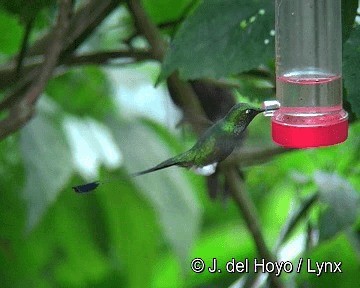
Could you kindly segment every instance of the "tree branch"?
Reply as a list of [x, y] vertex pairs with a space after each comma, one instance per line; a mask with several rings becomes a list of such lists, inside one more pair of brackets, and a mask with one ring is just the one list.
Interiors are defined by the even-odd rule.
[[[58, 62], [63, 61], [72, 53], [72, 49], [76, 49], [82, 42], [97, 26], [122, 0], [108, 0], [100, 1], [92, 0], [85, 6], [76, 13], [69, 24], [70, 28], [65, 42], [65, 36], [63, 42], [63, 48], [61, 54], [58, 58]], [[15, 102], [18, 102], [32, 81], [38, 74], [38, 67], [36, 64], [33, 69], [29, 69], [27, 73], [23, 73], [22, 80], [15, 88], [13, 92], [0, 102], [0, 110], [13, 106]], [[42, 55], [49, 45], [52, 40], [52, 30], [35, 43], [29, 50], [27, 54], [30, 55]], [[11, 73], [9, 78], [4, 77], [0, 77], [0, 89], [7, 88], [14, 82], [15, 73]], [[15, 117], [14, 111], [18, 111], [20, 113], [18, 108], [8, 114]], [[9, 127], [6, 121], [2, 123], [5, 127]], [[19, 126], [14, 126], [14, 129], [9, 129], [13, 132], [17, 130], [13, 130]], [[16, 119], [25, 119], [22, 117], [16, 117]], [[29, 111], [26, 113], [21, 114], [33, 114]], [[31, 117], [30, 115], [27, 119]]]
[[0, 122], [0, 139], [2, 139], [22, 126], [30, 119], [33, 114], [34, 106], [35, 103], [41, 94], [47, 82], [50, 78], [54, 69], [56, 66], [69, 25], [69, 21], [72, 5], [72, 0], [61, 0], [59, 4], [59, 10], [57, 20], [52, 34], [53, 38], [44, 56], [45, 59], [43, 65], [38, 70], [38, 78], [30, 84], [27, 90], [22, 96], [22, 100], [18, 102], [14, 101], [11, 106], [10, 112], [7, 118]]
[[[68, 66], [84, 65], [99, 64], [107, 64], [110, 60], [128, 58], [135, 59], [136, 61], [149, 60], [154, 60], [154, 59], [150, 51], [144, 50], [112, 50], [108, 51], [99, 51], [90, 53], [86, 53], [77, 55], [72, 55], [66, 58], [66, 60], [59, 60], [58, 65], [64, 64]], [[10, 82], [8, 84], [15, 82], [14, 64], [9, 64], [1, 69], [0, 70], [0, 79], [5, 79]], [[33, 61], [29, 60], [31, 64], [27, 64], [22, 67], [22, 74], [28, 74], [35, 69], [43, 65], [43, 60]], [[5, 107], [0, 104], [0, 110]]]
[[253, 149], [241, 149], [237, 152], [235, 152], [224, 161], [224, 166], [232, 166], [236, 165], [240, 163], [241, 167], [245, 167], [260, 164], [265, 163], [271, 159], [275, 156], [288, 152], [295, 150], [296, 149], [289, 149], [281, 147], [269, 147], [271, 148]]
[[[66, 38], [65, 42], [63, 46], [63, 51], [61, 57], [64, 57], [65, 54], [68, 55], [83, 43], [83, 42], [98, 26], [109, 13], [115, 9], [119, 4], [122, 0], [104, 0], [100, 1], [96, 0], [91, 0], [77, 12], [72, 19], [69, 25], [69, 32]], [[29, 50], [28, 55], [30, 56], [39, 55], [43, 55], [46, 49], [51, 38], [51, 33], [47, 33], [43, 38], [38, 40]]]
[[167, 44], [164, 40], [158, 29], [155, 25], [150, 19], [142, 7], [139, 0], [129, 0], [128, 3], [129, 8], [132, 13], [136, 29], [146, 38], [152, 48], [152, 54], [157, 60], [162, 61], [165, 54], [167, 48]]
[[[133, 17], [135, 25], [139, 33], [143, 34], [149, 43], [152, 49], [152, 53], [155, 59], [162, 61], [165, 55], [167, 45], [158, 29], [150, 19], [142, 7], [139, 0], [129, 0], [128, 5]], [[173, 100], [184, 112], [189, 119], [194, 115], [204, 115], [204, 111], [200, 104], [199, 100], [193, 90], [190, 84], [180, 80], [176, 72], [168, 78], [168, 83], [172, 88], [174, 92], [171, 96]], [[197, 125], [195, 120], [192, 126], [197, 133], [201, 133], [203, 129], [203, 125]]]
[[57, 22], [53, 30], [52, 36], [53, 38], [44, 55], [44, 62], [41, 68], [38, 78], [31, 86], [25, 94], [24, 98], [28, 104], [34, 104], [42, 92], [51, 76], [53, 71], [55, 68], [61, 53], [65, 40], [69, 25], [70, 16], [72, 8], [72, 0], [61, 0], [59, 6], [59, 12]]
[[35, 18], [36, 17], [31, 17], [33, 18], [29, 19], [25, 26], [25, 33], [24, 33], [20, 51], [19, 55], [17, 58], [17, 62], [16, 66], [15, 75], [16, 79], [19, 79], [20, 76], [22, 71], [23, 66], [23, 62], [25, 58], [28, 45], [29, 39], [32, 29]]
[[113, 51], [101, 51], [92, 53], [77, 55], [73, 55], [67, 58], [63, 63], [70, 66], [76, 65], [97, 64], [105, 64], [114, 59], [126, 58], [130, 58], [135, 59], [139, 61], [144, 60], [155, 60], [151, 52], [152, 51], [140, 50], [115, 50]]

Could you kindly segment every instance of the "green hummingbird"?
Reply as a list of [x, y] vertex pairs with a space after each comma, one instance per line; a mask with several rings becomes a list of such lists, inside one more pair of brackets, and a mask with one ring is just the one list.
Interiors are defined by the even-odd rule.
[[[257, 108], [246, 103], [238, 103], [232, 107], [230, 111], [221, 119], [207, 129], [192, 148], [178, 155], [168, 159], [149, 169], [131, 174], [131, 176], [137, 176], [174, 166], [178, 166], [192, 169], [196, 172], [203, 175], [210, 175], [215, 172], [216, 167], [218, 163], [226, 159], [241, 142], [242, 134], [255, 116], [262, 112], [265, 112], [265, 109]], [[73, 187], [74, 190], [79, 193], [85, 193], [93, 190], [101, 183], [97, 181], [90, 183]]]

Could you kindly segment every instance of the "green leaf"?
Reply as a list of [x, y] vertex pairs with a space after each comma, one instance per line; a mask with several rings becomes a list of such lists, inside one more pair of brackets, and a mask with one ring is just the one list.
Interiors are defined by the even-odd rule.
[[353, 29], [355, 17], [357, 12], [357, 9], [359, 4], [358, 0], [342, 0], [341, 6], [342, 12], [342, 40], [344, 43], [348, 39], [352, 29]]
[[[47, 267], [52, 267], [48, 271], [51, 276], [50, 279], [55, 279], [59, 286], [64, 287], [81, 287], [79, 286], [92, 287], [90, 284], [95, 283], [107, 276], [111, 270], [111, 265], [107, 256], [105, 246], [108, 240], [102, 216], [102, 211], [99, 206], [95, 195], [86, 195], [89, 197], [80, 197], [72, 191], [68, 186], [61, 194], [58, 200], [45, 217], [45, 222], [35, 234], [34, 240], [39, 239], [38, 242], [50, 242], [51, 248], [51, 257], [46, 260], [45, 265], [42, 269], [43, 270]], [[52, 231], [52, 238], [47, 235], [48, 231]], [[37, 249], [41, 250], [41, 245], [38, 245]]]
[[104, 232], [101, 213], [94, 196], [82, 197], [72, 192], [70, 186], [59, 195], [55, 204], [51, 206], [39, 225], [26, 237], [20, 237], [12, 242], [16, 252], [9, 262], [11, 270], [17, 271], [19, 279], [16, 281], [20, 284], [9, 287], [51, 287], [55, 286], [62, 287], [92, 287], [91, 283], [96, 282], [108, 275], [110, 268], [110, 264], [99, 242], [104, 241], [107, 236]]
[[[329, 241], [324, 242], [323, 244], [315, 248], [305, 255], [304, 260], [300, 274], [296, 274], [296, 279], [299, 284], [300, 285], [295, 287], [308, 287], [312, 288], [319, 287], [326, 287], [349, 288], [360, 287], [360, 281], [359, 275], [360, 267], [360, 259], [358, 255], [346, 235], [340, 234], [339, 236]], [[317, 261], [321, 265], [322, 262], [342, 262], [341, 269], [343, 273], [329, 273], [331, 272], [322, 273], [320, 277], [313, 273], [309, 273], [307, 267], [307, 261], [311, 261], [311, 270], [314, 270], [316, 266], [315, 262]], [[298, 265], [296, 261], [293, 261], [294, 265]]]
[[[199, 231], [201, 216], [200, 206], [197, 200], [194, 196], [192, 189], [180, 168], [169, 168], [169, 169], [135, 178], [134, 181], [139, 188], [144, 197], [149, 201], [156, 212], [160, 222], [160, 226], [168, 242], [173, 249], [185, 268], [188, 263], [186, 261], [193, 243]], [[134, 172], [148, 168], [157, 164], [171, 156], [169, 149], [164, 144], [149, 128], [137, 123], [123, 123], [114, 119], [110, 119], [109, 124], [124, 156], [124, 163], [129, 172]]]
[[185, 20], [175, 37], [165, 58], [160, 79], [164, 79], [177, 69], [180, 73], [180, 77], [184, 79], [194, 79], [203, 77], [216, 78], [246, 71], [265, 63], [274, 57], [274, 37], [269, 34], [274, 26], [274, 1], [258, 0], [239, 1], [235, 0], [220, 1], [214, 0], [209, 0], [202, 2], [192, 15]]
[[[131, 288], [148, 287], [153, 275], [157, 258], [159, 236], [159, 228], [157, 224], [154, 211], [131, 182], [126, 182], [119, 180], [103, 186], [96, 196], [103, 210], [101, 213], [105, 220], [106, 229], [109, 238], [106, 244], [110, 246], [109, 254], [113, 261], [115, 267], [121, 267], [121, 272], [125, 283], [121, 286]], [[125, 173], [118, 174], [111, 176], [121, 179], [126, 177]]]
[[360, 74], [360, 56], [360, 26], [358, 25], [351, 33], [350, 37], [344, 45], [344, 62], [343, 66], [344, 80], [345, 87], [347, 91], [347, 98], [351, 105], [352, 111], [355, 112], [358, 117], [360, 117], [360, 88], [359, 84]]
[[327, 205], [326, 206], [325, 210], [321, 213], [319, 226], [320, 234], [320, 240], [322, 241], [331, 238], [339, 232], [342, 231], [355, 223], [360, 211], [360, 202], [359, 195], [346, 180], [335, 174], [331, 174], [317, 171], [314, 175], [314, 180], [320, 192], [320, 201]]
[[18, 20], [13, 17], [5, 12], [0, 10], [0, 28], [1, 32], [0, 35], [0, 53], [9, 54], [14, 54], [18, 49], [20, 45], [22, 37], [22, 32], [23, 30], [20, 24], [19, 26]]
[[[202, 233], [195, 246], [191, 255], [191, 259], [202, 257], [208, 268], [212, 264], [213, 258], [217, 258], [219, 268], [225, 267], [227, 262], [234, 258], [238, 261], [244, 261], [245, 258], [251, 258], [256, 257], [256, 251], [250, 234], [246, 232], [246, 228], [233, 219], [239, 215], [232, 217], [232, 221], [227, 221], [220, 223], [214, 227], [205, 229]], [[237, 273], [202, 273], [198, 274], [190, 272], [185, 279], [181, 277], [181, 270], [172, 255], [166, 255], [161, 258], [158, 261], [152, 287], [225, 287], [229, 287], [231, 283], [235, 281], [240, 275]], [[225, 214], [223, 208], [216, 211], [221, 215]], [[169, 285], [169, 279], [172, 279], [173, 284]], [[191, 264], [189, 260], [188, 265]]]
[[0, 141], [0, 174], [4, 176], [0, 178], [0, 185], [1, 189], [0, 198], [0, 249], [6, 247], [6, 243], [2, 242], [2, 239], [12, 240], [22, 236], [25, 216], [23, 203], [22, 203], [19, 191], [23, 188], [24, 178], [24, 172], [22, 160], [19, 151], [20, 151], [18, 137], [12, 136]]
[[35, 17], [39, 12], [42, 8], [47, 7], [55, 3], [55, 1], [53, 0], [34, 0], [30, 1], [24, 0], [15, 0], [9, 1], [5, 0], [1, 0], [0, 3], [0, 7], [3, 9], [7, 10], [8, 12], [16, 14], [20, 16], [20, 19], [26, 22]]
[[23, 193], [25, 197], [28, 207], [28, 229], [33, 228], [39, 221], [41, 217], [49, 206], [54, 202], [59, 192], [68, 181], [72, 173], [73, 169], [70, 152], [68, 147], [60, 124], [55, 115], [55, 111], [51, 111], [52, 107], [44, 109], [40, 108], [36, 116], [21, 132], [21, 150], [26, 172], [26, 181]]
[[143, 5], [146, 10], [153, 21], [157, 24], [176, 20], [180, 18], [185, 11], [188, 6], [195, 1], [189, 0], [143, 0]]
[[[50, 207], [42, 219], [41, 223], [25, 237], [22, 228], [18, 223], [23, 223], [25, 211], [23, 203], [12, 189], [16, 189], [19, 184], [15, 182], [13, 178], [16, 174], [11, 169], [9, 177], [14, 184], [3, 186], [8, 189], [2, 189], [1, 208], [6, 208], [2, 216], [6, 216], [6, 223], [0, 225], [0, 261], [1, 287], [19, 288], [24, 287], [92, 287], [101, 280], [108, 276], [112, 270], [119, 268], [113, 267], [108, 254], [108, 247], [116, 244], [109, 241], [103, 218], [104, 211], [100, 208], [95, 194], [91, 194], [81, 198], [71, 190], [70, 185], [60, 194], [56, 202]], [[8, 224], [15, 232], [8, 234], [5, 229]], [[123, 287], [119, 281], [116, 286]]]
[[80, 116], [87, 115], [97, 119], [101, 119], [108, 113], [112, 106], [110, 95], [111, 94], [110, 85], [104, 72], [98, 68], [89, 66], [70, 70], [63, 74], [53, 79], [48, 83], [46, 91], [48, 95], [58, 103], [67, 112]]

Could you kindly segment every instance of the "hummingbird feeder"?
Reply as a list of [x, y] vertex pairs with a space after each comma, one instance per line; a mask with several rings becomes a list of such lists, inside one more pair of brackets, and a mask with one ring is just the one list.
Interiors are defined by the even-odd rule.
[[341, 0], [276, 0], [275, 14], [276, 20], [276, 97], [282, 107], [274, 113], [272, 120], [272, 137], [275, 142], [282, 146], [294, 148], [303, 148], [327, 146], [343, 142], [347, 139], [348, 131], [348, 116], [342, 105], [342, 37], [341, 14]]

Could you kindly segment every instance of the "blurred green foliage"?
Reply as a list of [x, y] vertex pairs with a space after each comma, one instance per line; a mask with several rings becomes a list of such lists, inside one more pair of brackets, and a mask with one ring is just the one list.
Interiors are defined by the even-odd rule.
[[[216, 256], [220, 267], [233, 258], [238, 261], [258, 256], [256, 248], [236, 205], [231, 199], [212, 201], [208, 197], [204, 178], [179, 168], [173, 168], [134, 179], [129, 178], [129, 173], [149, 167], [187, 148], [195, 139], [191, 132], [179, 133], [167, 124], [156, 121], [145, 112], [128, 111], [132, 106], [118, 103], [118, 96], [133, 101], [137, 87], [158, 76], [140, 62], [132, 65], [121, 64], [105, 68], [98, 66], [63, 67], [51, 80], [37, 107], [36, 116], [20, 132], [0, 141], [0, 287], [150, 287], [154, 288], [191, 287], [229, 287], [243, 276], [236, 273], [193, 273], [190, 269], [190, 260], [200, 256], [208, 266]], [[325, 274], [319, 277], [304, 270], [300, 273], [282, 274], [287, 287], [358, 287], [360, 283], [360, 219], [359, 215], [360, 167], [360, 122], [355, 118], [350, 126], [349, 138], [345, 143], [332, 147], [287, 152], [263, 164], [243, 168], [248, 190], [258, 212], [266, 241], [273, 248], [286, 222], [307, 196], [319, 192], [319, 199], [293, 232], [280, 253], [281, 259], [296, 263], [300, 257], [314, 261], [342, 261], [342, 274]], [[165, 1], [145, 0], [144, 6], [154, 22], [168, 35], [168, 25], [180, 26], [171, 44], [163, 66], [163, 77], [178, 69], [183, 78], [223, 78], [234, 85], [238, 98], [257, 102], [274, 97], [273, 74], [273, 40], [269, 34], [273, 27], [272, 1]], [[344, 35], [350, 37], [344, 45], [344, 85], [352, 110], [360, 117], [359, 78], [359, 26], [354, 24], [356, 1], [347, 1], [342, 14], [347, 15], [343, 24]], [[0, 50], [2, 62], [9, 60], [18, 52], [23, 32], [21, 19], [43, 11], [53, 1], [36, 1], [43, 4], [24, 14], [22, 10], [0, 1]], [[94, 52], [99, 47], [113, 46], [115, 42], [98, 36], [113, 32], [114, 22], [124, 35], [115, 35], [121, 39], [128, 37], [135, 29], [129, 23], [127, 7], [123, 5], [111, 16], [113, 20], [102, 24], [82, 49]], [[275, 147], [270, 140], [269, 119], [259, 117], [250, 126], [244, 149]], [[70, 137], [65, 124], [70, 119], [84, 121], [92, 119], [106, 128], [111, 138], [102, 144], [100, 135], [85, 129], [78, 131], [78, 138]], [[84, 195], [74, 194], [70, 187], [96, 178], [113, 180], [99, 187], [95, 193]], [[99, 155], [104, 152], [110, 158], [115, 156], [103, 148], [110, 139], [121, 156], [118, 165], [111, 167]], [[79, 141], [94, 150], [77, 163], [72, 147]], [[135, 82], [132, 72], [126, 79], [115, 78], [124, 67], [144, 74], [143, 83]], [[92, 157], [98, 157], [100, 168], [92, 174], [82, 169]], [[164, 106], [150, 102], [144, 97], [145, 105], [157, 105], [160, 111]], [[316, 245], [307, 250], [307, 239], [314, 240]], [[261, 65], [261, 74], [248, 73]], [[39, 35], [48, 27], [37, 27]], [[103, 39], [103, 43], [94, 43], [94, 39]], [[167, 97], [160, 88], [159, 97]], [[123, 88], [134, 86], [129, 91]]]

